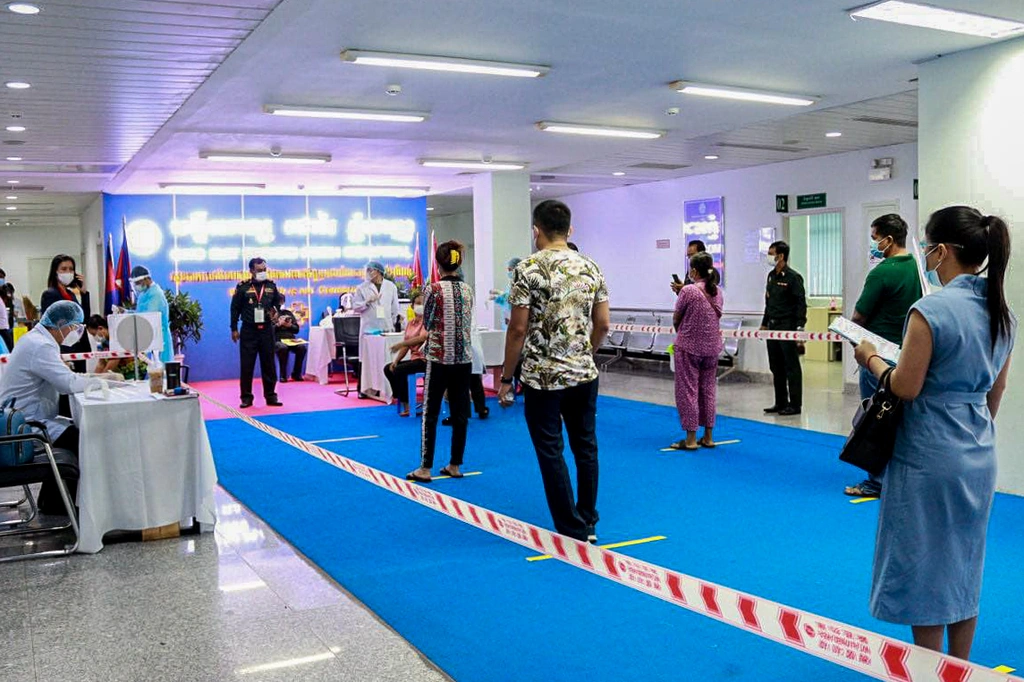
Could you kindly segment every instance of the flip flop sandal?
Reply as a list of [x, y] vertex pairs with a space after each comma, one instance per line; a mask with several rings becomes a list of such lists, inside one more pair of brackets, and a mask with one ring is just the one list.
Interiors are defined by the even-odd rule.
[[415, 472], [410, 472], [405, 476], [406, 480], [419, 482], [422, 483], [430, 483], [433, 479], [430, 477], [421, 477], [416, 475]]
[[864, 487], [860, 484], [848, 487], [843, 491], [847, 496], [856, 497], [880, 497], [880, 491], [878, 491]]
[[706, 441], [702, 439], [698, 441], [698, 445], [701, 447], [712, 449], [718, 445], [712, 441]]
[[442, 475], [448, 476], [452, 478], [461, 478], [465, 476], [461, 473], [455, 473], [451, 471], [448, 467], [444, 467], [438, 472]]
[[691, 451], [696, 450], [700, 448], [699, 444], [692, 446], [686, 444], [685, 440], [682, 440], [672, 444], [667, 448], [674, 450], [684, 450]]

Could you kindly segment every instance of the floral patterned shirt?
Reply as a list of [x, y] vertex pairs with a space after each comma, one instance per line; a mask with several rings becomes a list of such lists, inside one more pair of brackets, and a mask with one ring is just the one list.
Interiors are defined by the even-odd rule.
[[522, 356], [523, 361], [522, 380], [526, 385], [538, 390], [556, 390], [568, 388], [595, 380], [598, 376], [590, 338], [593, 327], [592, 312], [594, 305], [608, 301], [608, 293], [604, 277], [598, 265], [590, 258], [570, 250], [545, 249], [525, 259], [516, 267], [508, 299], [511, 307], [529, 307], [528, 329]]
[[445, 277], [439, 282], [432, 284], [427, 288], [424, 307], [424, 326], [428, 333], [425, 356], [428, 361], [447, 365], [468, 364], [472, 362], [472, 325], [474, 301], [472, 287], [455, 277]]

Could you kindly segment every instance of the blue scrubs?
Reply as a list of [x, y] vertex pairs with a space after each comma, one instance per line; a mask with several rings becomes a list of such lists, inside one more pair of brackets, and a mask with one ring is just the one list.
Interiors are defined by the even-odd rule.
[[163, 349], [158, 357], [163, 364], [172, 361], [174, 357], [173, 348], [173, 341], [169, 327], [169, 307], [162, 288], [153, 282], [145, 291], [138, 292], [136, 310], [140, 312], [159, 312], [161, 316], [163, 341]]

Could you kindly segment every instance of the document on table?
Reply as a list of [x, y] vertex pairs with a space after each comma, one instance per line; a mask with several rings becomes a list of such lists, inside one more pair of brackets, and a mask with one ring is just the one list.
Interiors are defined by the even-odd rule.
[[844, 317], [840, 316], [835, 318], [829, 327], [829, 331], [838, 334], [855, 345], [865, 340], [870, 342], [876, 347], [878, 355], [891, 364], [895, 365], [898, 361], [900, 354], [899, 346], [873, 333]]

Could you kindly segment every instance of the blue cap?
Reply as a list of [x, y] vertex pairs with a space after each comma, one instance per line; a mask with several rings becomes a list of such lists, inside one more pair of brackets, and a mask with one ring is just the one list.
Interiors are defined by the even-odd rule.
[[385, 274], [385, 270], [384, 265], [377, 261], [371, 261], [366, 264], [366, 269], [371, 270], [378, 270], [381, 274]]
[[76, 302], [63, 300], [54, 303], [48, 307], [42, 317], [40, 324], [44, 327], [50, 329], [57, 329], [74, 324], [80, 324], [84, 322], [84, 312]]

